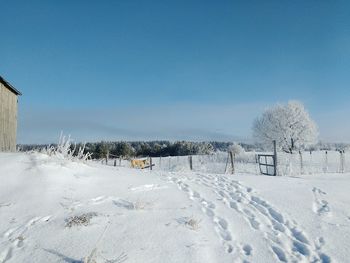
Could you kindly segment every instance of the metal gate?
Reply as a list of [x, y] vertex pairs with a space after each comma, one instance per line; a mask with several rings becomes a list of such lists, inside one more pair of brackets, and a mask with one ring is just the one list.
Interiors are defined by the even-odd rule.
[[259, 166], [260, 173], [264, 175], [275, 176], [277, 175], [277, 156], [276, 141], [273, 141], [274, 151], [274, 153], [272, 154], [258, 154], [257, 158], [257, 162]]
[[258, 157], [258, 161], [260, 173], [264, 175], [275, 176], [277, 175], [275, 155], [259, 154]]

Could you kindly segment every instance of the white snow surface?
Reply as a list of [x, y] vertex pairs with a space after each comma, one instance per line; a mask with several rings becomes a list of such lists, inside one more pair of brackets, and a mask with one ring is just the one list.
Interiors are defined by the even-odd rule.
[[[97, 262], [223, 262], [326, 262], [349, 262], [350, 226], [350, 174], [326, 174], [288, 177], [273, 177], [244, 174], [235, 175], [215, 174], [200, 172], [172, 172], [141, 170], [119, 167], [112, 167], [94, 163], [77, 163], [37, 153], [0, 153], [0, 262], [64, 262], [75, 263], [84, 262], [89, 255], [93, 255]], [[87, 216], [87, 221], [81, 224], [68, 224], [73, 217]]]

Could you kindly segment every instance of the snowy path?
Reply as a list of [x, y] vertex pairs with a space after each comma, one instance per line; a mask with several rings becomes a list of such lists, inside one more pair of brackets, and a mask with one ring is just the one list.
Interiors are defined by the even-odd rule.
[[[235, 237], [235, 232], [228, 227], [232, 217], [238, 217], [244, 219], [249, 227], [249, 230], [255, 232], [255, 238], [261, 238], [265, 240], [268, 245], [268, 250], [271, 251], [276, 259], [282, 262], [321, 262], [326, 263], [331, 261], [330, 257], [322, 252], [322, 246], [326, 240], [321, 236], [316, 243], [310, 241], [305, 232], [299, 227], [297, 223], [279, 211], [266, 201], [257, 195], [255, 191], [251, 188], [243, 185], [239, 182], [231, 179], [227, 176], [221, 175], [212, 175], [196, 173], [185, 176], [170, 176], [169, 179], [178, 185], [180, 189], [184, 191], [188, 194], [190, 199], [196, 201], [201, 207], [204, 213], [211, 218], [216, 231], [226, 251], [231, 254], [235, 262], [258, 262], [259, 259], [252, 257], [256, 249], [253, 244], [245, 243], [240, 243]], [[204, 186], [215, 193], [215, 202], [206, 199], [203, 194], [195, 190], [190, 185]], [[216, 212], [216, 208], [220, 203], [235, 212], [233, 213], [225, 213], [221, 214]], [[319, 207], [321, 201], [316, 201]]]
[[328, 201], [326, 201], [325, 197], [327, 193], [318, 188], [315, 187], [312, 189], [314, 196], [313, 211], [318, 214], [317, 215], [321, 216], [326, 215], [330, 213], [330, 207]]

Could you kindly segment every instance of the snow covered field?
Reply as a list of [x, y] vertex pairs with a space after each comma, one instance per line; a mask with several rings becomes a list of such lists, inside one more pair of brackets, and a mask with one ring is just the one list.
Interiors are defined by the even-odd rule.
[[243, 262], [349, 262], [350, 253], [347, 248], [350, 241], [350, 174], [326, 174], [285, 177], [271, 177], [248, 174], [230, 175], [183, 171], [175, 172], [140, 170], [89, 163], [85, 164], [72, 162], [38, 153], [25, 154], [21, 153], [12, 154], [0, 153], [0, 262], [81, 262], [85, 261], [99, 262]]

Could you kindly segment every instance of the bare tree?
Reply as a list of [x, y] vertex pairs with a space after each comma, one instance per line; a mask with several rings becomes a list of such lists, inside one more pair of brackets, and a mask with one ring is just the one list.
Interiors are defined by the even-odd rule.
[[303, 148], [304, 147], [317, 142], [318, 132], [316, 124], [311, 118], [301, 102], [295, 101], [290, 101], [288, 104], [284, 105], [279, 104], [266, 110], [261, 116], [254, 121], [253, 128], [253, 135], [256, 140], [266, 146], [271, 144], [273, 140], [276, 140], [278, 147], [285, 152], [289, 153], [293, 153], [294, 150]]

